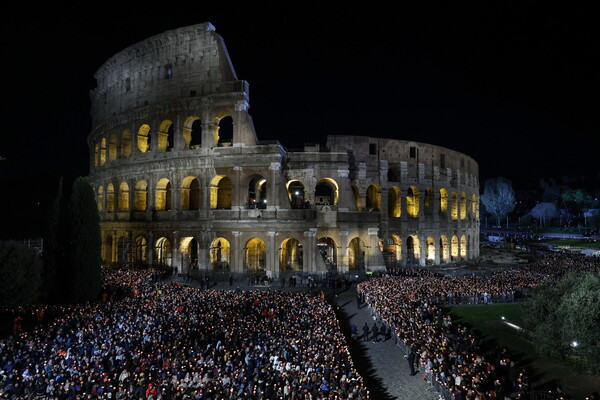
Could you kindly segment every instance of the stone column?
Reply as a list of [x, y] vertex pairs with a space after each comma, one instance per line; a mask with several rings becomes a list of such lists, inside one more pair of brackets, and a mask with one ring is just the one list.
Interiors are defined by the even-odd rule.
[[407, 256], [408, 258], [407, 249], [407, 244], [406, 246], [407, 237], [403, 237], [402, 239], [401, 246], [401, 255], [400, 266], [402, 267], [406, 267], [407, 263]]
[[232, 271], [241, 272], [243, 271], [243, 261], [244, 249], [241, 243], [241, 236], [242, 232], [238, 231], [234, 231], [230, 232], [234, 235], [234, 244], [230, 250], [232, 254], [232, 262], [231, 269]]
[[440, 262], [442, 254], [440, 253], [444, 250], [443, 249], [440, 245], [440, 238], [438, 237], [434, 239], [435, 256], [434, 263], [435, 265], [439, 265], [441, 261]]
[[180, 244], [179, 235], [179, 231], [173, 231], [172, 234], [172, 248], [171, 246], [172, 256], [171, 265], [173, 266], [175, 271], [179, 272], [183, 272], [184, 263], [182, 254], [179, 246]]
[[357, 211], [356, 204], [354, 198], [353, 193], [348, 180], [349, 172], [346, 168], [343, 170], [337, 170], [338, 178], [339, 198], [337, 203], [339, 211]]
[[148, 231], [148, 235], [147, 250], [146, 248], [147, 254], [147, 262], [150, 266], [154, 264], [154, 238], [153, 231]]
[[267, 211], [274, 211], [279, 208], [278, 188], [280, 184], [279, 179], [279, 172], [281, 168], [281, 163], [277, 162], [272, 162], [269, 167], [270, 173], [270, 181], [266, 184], [268, 184], [268, 191], [269, 193], [267, 201]]
[[277, 278], [279, 273], [279, 268], [276, 267], [278, 264], [276, 260], [278, 259], [278, 246], [275, 245], [275, 237], [278, 232], [272, 231], [268, 231], [267, 234], [269, 238], [268, 249], [267, 247], [266, 254], [267, 259], [266, 262], [266, 266], [265, 271], [271, 271], [271, 277]]
[[[338, 272], [345, 273], [349, 271], [348, 260], [348, 255], [347, 257], [348, 249], [348, 235], [349, 235], [348, 231], [339, 231], [341, 244], [335, 249], [337, 253], [337, 268]], [[337, 250], [340, 249], [340, 251]]]
[[313, 272], [317, 270], [317, 264], [316, 257], [318, 253], [316, 246], [316, 228], [310, 228], [310, 230], [304, 232], [304, 236], [306, 239], [306, 243], [303, 247], [304, 264], [303, 269], [308, 272]]
[[426, 266], [426, 262], [427, 244], [426, 237], [422, 235], [419, 235], [419, 245], [420, 249], [419, 264], [422, 267]]
[[198, 258], [199, 269], [204, 270], [208, 270], [210, 265], [210, 250], [211, 240], [212, 236], [210, 232], [202, 231], [199, 236], [198, 241], [200, 245], [199, 253]]
[[245, 198], [247, 187], [245, 191], [241, 186], [241, 182], [242, 166], [234, 166], [233, 169], [235, 173], [232, 184], [232, 210], [241, 210], [246, 208], [246, 203]]

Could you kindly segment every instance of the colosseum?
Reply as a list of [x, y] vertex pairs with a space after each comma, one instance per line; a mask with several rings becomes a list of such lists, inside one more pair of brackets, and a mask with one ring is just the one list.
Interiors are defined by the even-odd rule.
[[479, 187], [477, 163], [467, 155], [442, 147], [413, 141], [355, 136], [328, 135], [325, 144], [305, 144], [303, 149], [288, 149], [278, 141], [259, 141], [249, 111], [249, 84], [236, 76], [223, 40], [209, 22], [161, 33], [124, 49], [104, 63], [95, 74], [96, 88], [90, 91], [92, 126], [88, 139], [91, 158], [89, 180], [95, 191], [101, 224], [103, 262], [108, 263], [137, 263], [172, 266], [178, 272], [209, 271], [240, 275], [261, 274], [276, 278], [298, 273], [320, 275], [329, 271], [360, 274], [392, 267], [437, 265], [473, 260], [479, 257]]

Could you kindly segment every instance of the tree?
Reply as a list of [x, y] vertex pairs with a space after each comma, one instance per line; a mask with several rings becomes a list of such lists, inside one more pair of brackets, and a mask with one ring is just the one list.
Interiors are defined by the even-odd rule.
[[561, 199], [563, 204], [569, 215], [578, 218], [583, 218], [583, 210], [588, 206], [592, 206], [593, 202], [592, 196], [581, 189], [570, 189], [564, 191], [561, 195]]
[[68, 261], [72, 275], [73, 300], [77, 302], [95, 300], [101, 288], [101, 238], [97, 206], [93, 190], [85, 178], [81, 177], [75, 180], [69, 206], [69, 235], [70, 241]]
[[9, 242], [0, 242], [0, 277], [0, 306], [17, 306], [31, 304], [38, 300], [41, 282], [42, 266], [42, 262], [40, 256], [32, 249], [21, 243]]
[[562, 359], [581, 370], [593, 373], [600, 373], [600, 331], [597, 327], [600, 323], [600, 276], [596, 273], [586, 273], [584, 274], [570, 274], [556, 284], [544, 284], [533, 291], [532, 297], [523, 307], [523, 315], [526, 327], [530, 330], [538, 351], [543, 355]]
[[505, 217], [515, 209], [515, 195], [511, 181], [503, 177], [498, 177], [498, 178], [486, 180], [484, 187], [484, 192], [481, 196], [481, 200], [487, 212], [496, 218], [497, 222], [497, 225], [500, 225], [500, 220]]
[[551, 202], [541, 202], [536, 205], [530, 212], [532, 216], [540, 221], [540, 226], [547, 226], [547, 222], [556, 216], [557, 212], [557, 208], [555, 204]]

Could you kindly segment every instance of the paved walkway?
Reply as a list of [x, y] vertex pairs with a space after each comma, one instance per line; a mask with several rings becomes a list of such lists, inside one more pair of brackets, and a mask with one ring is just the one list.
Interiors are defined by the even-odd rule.
[[[360, 308], [357, 307], [356, 297], [356, 286], [352, 284], [350, 288], [339, 293], [337, 299], [338, 308], [337, 312], [341, 327], [349, 340], [349, 346], [355, 366], [364, 379], [373, 400], [438, 400], [438, 395], [430, 389], [429, 384], [422, 379], [422, 375], [418, 373], [414, 376], [410, 375], [409, 366], [400, 348], [394, 344], [393, 338], [382, 342], [374, 343], [370, 340], [362, 341], [362, 328], [365, 322], [372, 328], [373, 320], [370, 309], [364, 305]], [[309, 290], [304, 285], [293, 288], [286, 287], [282, 288], [278, 283], [268, 287], [252, 287], [236, 282], [231, 286], [226, 282], [210, 283], [210, 289], [233, 290], [237, 288], [244, 290], [264, 290], [305, 291]], [[350, 327], [353, 322], [356, 326], [358, 331], [358, 339], [352, 339], [350, 333]], [[178, 283], [193, 286], [198, 286], [196, 282], [184, 283], [181, 278], [174, 278]], [[330, 303], [334, 301], [331, 289], [327, 289], [326, 294]]]

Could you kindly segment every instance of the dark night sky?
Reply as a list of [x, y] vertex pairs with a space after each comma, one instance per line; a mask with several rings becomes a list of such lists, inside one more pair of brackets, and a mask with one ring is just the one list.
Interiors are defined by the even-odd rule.
[[297, 7], [281, 1], [274, 7], [221, 10], [206, 9], [206, 2], [145, 2], [143, 7], [124, 0], [118, 7], [110, 2], [81, 2], [59, 7], [50, 3], [21, 2], [2, 6], [2, 94], [0, 146], [0, 179], [87, 175], [88, 167], [87, 133], [91, 130], [88, 93], [95, 85], [93, 74], [111, 56], [130, 45], [164, 31], [203, 22], [211, 22], [224, 39], [239, 79], [249, 81], [251, 90], [250, 107], [259, 139], [278, 139], [288, 148], [301, 147], [304, 142], [324, 142], [326, 134], [348, 134], [414, 140], [443, 146], [466, 153], [479, 162], [481, 185], [489, 177], [505, 176], [516, 181], [581, 173], [598, 174], [600, 69], [596, 12], [580, 5], [563, 8], [552, 2], [452, 2], [443, 6], [429, 2], [420, 9], [413, 5], [393, 11], [370, 3], [371, 11], [349, 7], [330, 10], [309, 2]]

